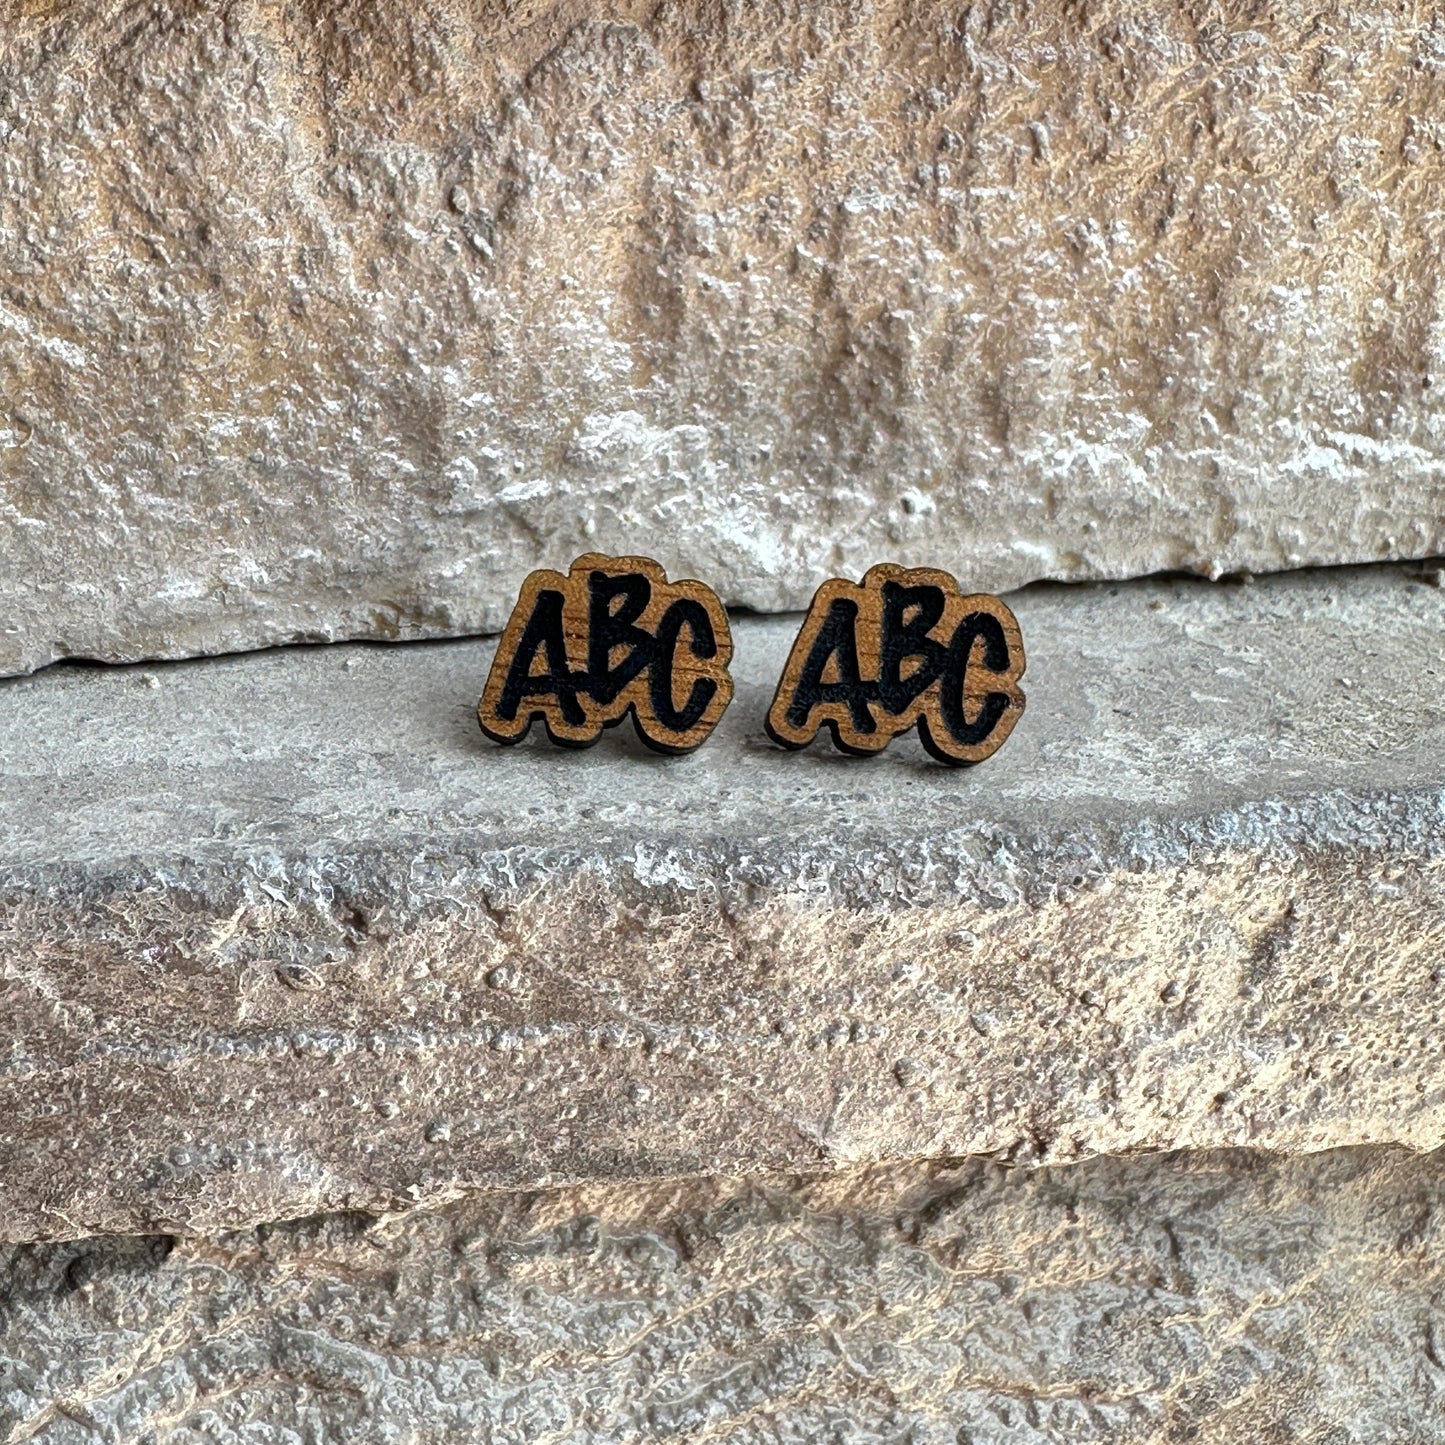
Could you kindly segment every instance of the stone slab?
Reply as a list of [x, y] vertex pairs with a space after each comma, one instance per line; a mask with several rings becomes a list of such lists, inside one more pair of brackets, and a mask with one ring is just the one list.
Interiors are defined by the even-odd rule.
[[1445, 37], [1433, 8], [1375, 1], [1201, 9], [1182, 0], [999, 7], [875, 0], [756, 5], [384, 0], [342, 6], [7, 0], [0, 41], [0, 673], [71, 655], [124, 661], [346, 637], [411, 638], [499, 630], [523, 574], [591, 550], [648, 553], [752, 609], [801, 608], [821, 579], [884, 560], [946, 567], [981, 589], [1186, 568], [1208, 574], [1445, 553], [1441, 255], [1445, 242]]
[[1243, 588], [1188, 581], [1027, 590], [1012, 598], [1029, 651], [1026, 715], [1000, 754], [967, 773], [932, 764], [913, 738], [871, 761], [774, 749], [760, 725], [797, 619], [736, 618], [736, 699], [707, 746], [687, 758], [661, 759], [618, 730], [588, 753], [487, 744], [473, 714], [494, 643], [294, 649], [139, 670], [67, 665], [0, 685], [0, 1009], [0, 1238], [27, 1239], [111, 1231], [203, 1231], [337, 1208], [386, 1209], [478, 1188], [542, 1186], [589, 1178], [839, 1167], [889, 1158], [979, 1154], [1042, 1163], [1123, 1151], [1246, 1146], [1298, 1152], [1377, 1140], [1433, 1149], [1445, 1142], [1445, 593], [1402, 568], [1292, 575]]
[[1445, 1168], [1440, 1157], [1359, 1149], [1293, 1159], [1242, 1152], [1102, 1161], [1030, 1172], [983, 1163], [859, 1169], [828, 1179], [707, 1180], [495, 1196], [385, 1220], [336, 1215], [203, 1240], [153, 1236], [0, 1249], [0, 1439], [46, 1445], [145, 1440], [161, 1445], [286, 1445], [297, 1440], [391, 1442], [549, 1441], [572, 1445], [659, 1440], [913, 1442], [917, 1445], [1150, 1445], [1438, 1440], [1445, 1378]]

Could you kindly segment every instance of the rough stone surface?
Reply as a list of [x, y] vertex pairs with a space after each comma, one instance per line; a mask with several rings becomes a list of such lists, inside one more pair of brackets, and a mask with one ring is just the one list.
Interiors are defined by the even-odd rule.
[[386, 1208], [478, 1187], [551, 1185], [587, 1177], [838, 1167], [886, 1158], [976, 1154], [1058, 1162], [1110, 1151], [1235, 1146], [1306, 1150], [1363, 1142], [1445, 1143], [1445, 1044], [1445, 593], [1396, 568], [1285, 577], [1240, 588], [1193, 581], [1029, 590], [1012, 598], [1029, 651], [1028, 711], [1004, 750], [963, 775], [929, 762], [914, 739], [871, 761], [775, 750], [760, 734], [766, 704], [797, 619], [737, 619], [737, 697], [706, 748], [663, 760], [618, 734], [587, 754], [488, 745], [472, 713], [494, 644], [299, 649], [141, 670], [66, 666], [0, 685], [0, 1010], [0, 1239], [115, 1231], [200, 1231], [337, 1208]]
[[303, 1221], [206, 1241], [137, 1237], [0, 1250], [0, 1440], [48, 1445], [339, 1442], [590, 1442], [655, 1439], [1001, 1445], [1104, 1441], [1114, 1445], [1441, 1441], [1445, 1385], [1445, 1163], [1361, 1149], [1294, 1161], [1242, 1153], [1103, 1161], [1031, 1172], [978, 1163], [858, 1170], [825, 1181], [723, 1180], [504, 1196], [378, 1222], [351, 1215]]
[[981, 587], [1183, 568], [1212, 573], [1445, 552], [1440, 255], [1445, 244], [1445, 22], [1431, 5], [1356, 3], [765, 4], [252, 3], [5, 0], [0, 52], [0, 671], [26, 670], [57, 657], [169, 657], [299, 639], [420, 637], [499, 628], [523, 572], [589, 550], [646, 551], [755, 609], [800, 607], [821, 578], [886, 558], [947, 567]]

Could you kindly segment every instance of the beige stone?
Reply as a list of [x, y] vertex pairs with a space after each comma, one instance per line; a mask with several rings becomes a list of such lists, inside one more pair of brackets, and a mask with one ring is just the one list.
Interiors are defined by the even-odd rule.
[[293, 1222], [210, 1240], [131, 1238], [0, 1249], [0, 1320], [4, 1320], [0, 1440], [65, 1445], [102, 1440], [170, 1445], [285, 1445], [298, 1439], [354, 1442], [599, 1442], [663, 1440], [914, 1442], [918, 1445], [1175, 1445], [1295, 1445], [1301, 1441], [1438, 1441], [1445, 1368], [1445, 1178], [1440, 1157], [1361, 1149], [1297, 1160], [1244, 1152], [1112, 1160], [1036, 1171], [976, 1163], [853, 1170], [824, 1182], [782, 1178], [699, 1180], [499, 1196], [379, 1221], [349, 1215]]
[[25, 671], [57, 657], [172, 657], [300, 639], [423, 637], [499, 628], [522, 574], [589, 550], [646, 551], [751, 608], [798, 608], [823, 577], [887, 559], [945, 566], [980, 588], [1181, 568], [1213, 573], [1445, 552], [1440, 297], [1445, 30], [1429, 7], [1103, 4], [540, 5], [390, 0], [358, 6], [6, 0], [0, 46], [0, 671]]
[[1364, 1142], [1445, 1145], [1445, 706], [1445, 593], [1399, 568], [1292, 576], [1229, 589], [1200, 581], [1030, 590], [1011, 597], [1030, 655], [1025, 716], [996, 757], [966, 773], [931, 764], [914, 738], [869, 761], [768, 745], [761, 723], [797, 619], [737, 619], [734, 701], [707, 745], [686, 758], [659, 759], [619, 730], [588, 753], [487, 744], [472, 711], [495, 645], [312, 648], [138, 670], [61, 667], [0, 686], [6, 803], [0, 826], [0, 1239], [216, 1229], [338, 1208], [391, 1209], [479, 1189], [547, 1186], [578, 1179], [841, 1168], [885, 1159], [983, 1154], [1022, 1163], [1161, 1149], [1247, 1146], [1299, 1153]]

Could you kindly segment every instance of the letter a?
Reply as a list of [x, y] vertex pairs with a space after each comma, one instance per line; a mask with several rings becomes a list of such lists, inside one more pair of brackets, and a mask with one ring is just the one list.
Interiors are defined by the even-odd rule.
[[865, 681], [860, 671], [858, 631], [859, 601], [847, 593], [859, 591], [849, 583], [836, 581], [820, 587], [790, 655], [765, 724], [769, 737], [790, 750], [808, 746], [820, 726], [828, 726], [840, 750], [868, 754], [887, 742], [886, 736], [872, 743], [877, 726], [868, 704], [877, 698], [876, 682]]

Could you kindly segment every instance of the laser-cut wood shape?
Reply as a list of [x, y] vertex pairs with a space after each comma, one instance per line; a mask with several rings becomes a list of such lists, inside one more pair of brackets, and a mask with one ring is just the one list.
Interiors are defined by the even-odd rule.
[[1026, 662], [1016, 617], [998, 598], [984, 594], [963, 595], [956, 578], [942, 570], [882, 564], [871, 567], [861, 584], [831, 578], [817, 590], [783, 672], [765, 724], [769, 737], [788, 749], [804, 748], [825, 725], [838, 749], [854, 755], [872, 755], [916, 724], [925, 749], [938, 761], [964, 767], [983, 761], [1004, 744], [1026, 704], [1019, 682]]
[[669, 583], [660, 564], [646, 557], [611, 557], [594, 553], [577, 558], [566, 575], [550, 570], [535, 570], [525, 579], [495, 657], [477, 710], [481, 729], [492, 740], [508, 745], [520, 742], [539, 718], [551, 743], [570, 748], [589, 747], [631, 712], [639, 736], [650, 749], [671, 754], [689, 753], [707, 738], [731, 699], [734, 688], [728, 670], [733, 648], [726, 612], [716, 594], [696, 579]]

